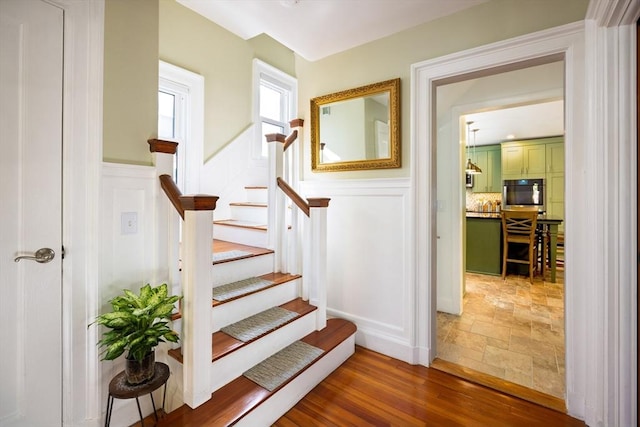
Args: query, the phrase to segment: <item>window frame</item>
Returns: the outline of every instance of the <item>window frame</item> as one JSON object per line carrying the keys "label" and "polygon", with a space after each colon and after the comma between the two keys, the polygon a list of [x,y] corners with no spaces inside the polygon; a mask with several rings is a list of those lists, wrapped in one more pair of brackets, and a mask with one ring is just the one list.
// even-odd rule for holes
{"label": "window frame", "polygon": [[[262,134],[262,123],[264,122],[276,126],[284,125],[284,134],[288,134],[290,130],[289,122],[294,119],[297,112],[297,79],[270,65],[258,59],[253,59],[253,113],[254,135],[251,152],[251,160],[256,164],[263,166],[267,166],[267,157],[262,155],[262,144],[264,137]],[[281,101],[281,111],[284,110],[282,116],[284,120],[280,122],[261,116],[260,111],[260,91],[263,81],[269,86],[283,94]]]}

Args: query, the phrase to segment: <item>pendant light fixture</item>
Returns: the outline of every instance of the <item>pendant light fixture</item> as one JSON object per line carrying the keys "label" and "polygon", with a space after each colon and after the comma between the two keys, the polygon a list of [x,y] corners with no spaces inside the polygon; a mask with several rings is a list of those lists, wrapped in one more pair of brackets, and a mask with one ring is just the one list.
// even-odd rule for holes
{"label": "pendant light fixture", "polygon": [[[481,174],[482,170],[476,164],[471,161],[471,154],[469,154],[468,162],[465,167],[465,172],[469,174]],[[475,122],[471,121],[467,121],[467,142],[470,138],[470,131],[471,133],[470,126]],[[473,129],[473,137],[474,139],[472,149],[473,153],[475,153],[476,132],[480,129]],[[472,150],[467,150],[470,151]]]}

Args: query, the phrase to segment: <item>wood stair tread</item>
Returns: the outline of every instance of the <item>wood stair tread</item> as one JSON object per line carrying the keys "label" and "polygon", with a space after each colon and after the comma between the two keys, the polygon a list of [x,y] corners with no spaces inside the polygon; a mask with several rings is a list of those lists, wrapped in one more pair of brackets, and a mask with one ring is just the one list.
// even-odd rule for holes
{"label": "wood stair tread", "polygon": [[249,252],[256,255],[260,255],[274,252],[273,250],[261,247],[246,245],[238,243],[222,240],[216,239],[212,239],[212,252],[217,253],[238,250]]}
{"label": "wood stair tread", "polygon": [[[157,426],[162,427],[176,425],[185,425],[202,426],[206,425],[227,426],[236,422],[258,405],[266,400],[278,390],[270,392],[243,376],[240,376],[212,394],[212,398],[197,408],[192,409],[185,405],[168,414],[158,422]],[[356,332],[356,328],[354,324],[343,319],[328,319],[326,328],[320,331],[315,331],[303,338],[302,341],[322,349],[324,353],[319,360],[326,356],[332,350]],[[297,374],[298,376],[307,369],[310,365]],[[294,380],[295,376],[288,381]]]}
{"label": "wood stair tread", "polygon": [[258,290],[245,293],[229,299],[222,301],[220,301],[213,299],[212,306],[215,307],[236,300],[245,296],[260,292],[281,284],[297,279],[301,277],[300,275],[295,275],[287,273],[277,273],[268,273],[257,277],[262,279],[267,280],[272,282],[272,284]]}
{"label": "wood stair tread", "polygon": [[228,204],[231,206],[243,207],[247,207],[267,208],[267,203],[252,202],[233,202]]}
{"label": "wood stair tread", "polygon": [[249,221],[245,221],[230,219],[224,220],[215,220],[213,223],[216,225],[221,225],[242,228],[257,230],[262,231],[267,231],[267,226],[268,225]]}
{"label": "wood stair tread", "polygon": [[[217,331],[212,334],[212,361],[217,360],[259,339],[273,331],[268,332],[252,340],[244,342],[237,339],[221,331]],[[279,306],[280,307],[294,312],[298,314],[296,317],[278,327],[276,330],[283,327],[292,322],[316,310],[318,308],[299,298],[293,300]],[[181,348],[177,348],[169,350],[168,354],[181,363],[183,363]]]}
{"label": "wood stair tread", "polygon": [[[248,292],[229,299],[224,301],[218,301],[212,298],[212,308],[223,304],[228,303],[252,294],[261,292],[274,287],[288,282],[292,280],[295,280],[302,277],[299,275],[286,273],[274,272],[258,276],[258,277],[272,282],[272,284],[258,290]],[[177,312],[172,315],[171,320],[173,321],[181,319],[181,312]]]}

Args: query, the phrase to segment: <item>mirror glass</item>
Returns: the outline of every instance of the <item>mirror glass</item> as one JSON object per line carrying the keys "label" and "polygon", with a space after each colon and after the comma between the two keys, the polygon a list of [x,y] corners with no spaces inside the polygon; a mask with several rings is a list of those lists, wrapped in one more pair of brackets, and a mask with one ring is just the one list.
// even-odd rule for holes
{"label": "mirror glass", "polygon": [[401,167],[400,152],[400,112],[399,101],[400,79],[398,78],[311,99],[311,127],[312,171],[340,171],[391,168]]}

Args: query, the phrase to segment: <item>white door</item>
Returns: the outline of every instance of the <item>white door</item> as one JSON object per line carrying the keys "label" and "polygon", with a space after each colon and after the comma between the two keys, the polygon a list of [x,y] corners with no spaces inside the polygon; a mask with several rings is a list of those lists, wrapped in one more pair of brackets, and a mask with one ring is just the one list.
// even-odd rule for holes
{"label": "white door", "polygon": [[[0,426],[61,426],[62,418],[61,276],[62,270],[61,254],[62,106],[62,76],[63,14],[61,9],[40,0],[0,0],[0,342],[2,346],[0,361]],[[13,261],[18,255],[33,255],[39,248],[50,248],[56,253],[50,262],[38,262],[28,259]]]}

